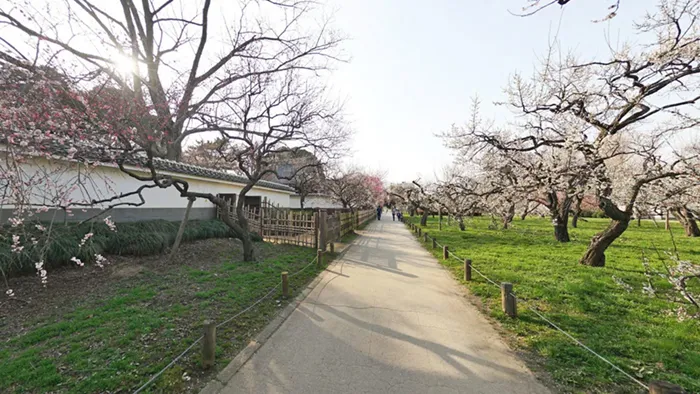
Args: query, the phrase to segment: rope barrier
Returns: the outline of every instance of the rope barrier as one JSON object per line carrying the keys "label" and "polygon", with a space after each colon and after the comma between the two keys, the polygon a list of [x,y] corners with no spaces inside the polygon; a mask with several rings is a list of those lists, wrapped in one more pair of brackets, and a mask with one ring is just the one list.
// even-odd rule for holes
{"label": "rope barrier", "polygon": [[548,323],[553,327],[573,341],[615,369],[620,372],[639,385],[644,388],[648,390],[648,386],[620,368],[607,359],[600,355],[567,332],[562,329],[539,312],[533,307],[528,306],[528,310],[529,309],[543,320]]}
{"label": "rope barrier", "polygon": [[201,336],[196,340],[184,351],[174,359],[165,367],[160,371],[154,375],[143,385],[137,389],[134,393],[135,394],[139,393],[153,382],[169,368],[182,358],[182,357],[198,343],[204,338]]}
{"label": "rope barrier", "polygon": [[[203,339],[203,336],[199,336],[192,344],[176,357],[167,365],[157,373],[150,378],[149,380],[136,390],[135,390],[133,394],[138,394],[147,387],[167,370],[171,367],[192,349],[197,344]],[[281,280],[279,283],[272,288],[264,295],[249,306],[227,319],[216,325],[217,329],[218,328],[230,322],[253,308],[274,293],[282,284]],[[287,276],[290,278],[299,274],[318,261],[316,256],[310,263],[294,273]]]}
{"label": "rope barrier", "polygon": [[[528,305],[527,308],[537,315],[537,316],[578,345],[597,357],[642,387],[648,390],[648,386],[625,371],[590,348],[577,339],[550,320],[533,307]],[[471,268],[487,281],[500,288],[500,285],[495,282],[479,271],[472,262]],[[461,259],[452,252],[448,250],[448,254],[458,261],[463,262],[463,259]],[[513,296],[517,300],[518,298],[513,292],[508,293]]]}
{"label": "rope barrier", "polygon": [[311,262],[301,269],[294,273],[289,275],[288,277],[291,278],[299,274],[307,268],[314,264],[317,261],[318,257],[315,257]]}
{"label": "rope barrier", "polygon": [[[486,280],[495,286],[499,288],[501,286],[494,281],[489,278],[475,267],[473,263],[472,263],[471,267],[472,271],[474,271]],[[448,254],[449,254],[458,261],[463,262],[463,260],[458,257],[452,252],[448,250]]]}

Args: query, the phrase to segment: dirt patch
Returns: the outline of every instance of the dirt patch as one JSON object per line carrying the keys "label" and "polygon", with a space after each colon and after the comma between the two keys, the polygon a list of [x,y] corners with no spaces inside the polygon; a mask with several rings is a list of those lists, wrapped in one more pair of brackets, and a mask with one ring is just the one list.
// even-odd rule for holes
{"label": "dirt patch", "polygon": [[107,256],[109,264],[102,268],[92,265],[81,267],[63,267],[49,271],[47,287],[42,287],[39,277],[28,275],[9,279],[9,286],[17,295],[12,299],[7,299],[0,303],[0,336],[5,337],[15,336],[32,327],[34,322],[47,319],[52,316],[58,317],[97,297],[101,298],[114,295],[117,290],[132,287],[131,281],[141,276],[169,272],[175,266],[186,265],[202,269],[213,264],[218,264],[222,255],[237,257],[241,254],[240,242],[233,239],[210,239],[183,244],[172,262],[167,255],[137,257],[129,256]]}
{"label": "dirt patch", "polygon": [[136,276],[144,271],[146,269],[140,265],[124,265],[113,270],[112,275],[117,278],[128,278]]}

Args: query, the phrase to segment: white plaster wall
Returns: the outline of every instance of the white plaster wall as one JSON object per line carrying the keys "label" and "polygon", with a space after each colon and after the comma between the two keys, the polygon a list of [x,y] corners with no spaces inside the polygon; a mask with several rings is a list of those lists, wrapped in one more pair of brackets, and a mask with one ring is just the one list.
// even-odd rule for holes
{"label": "white plaster wall", "polygon": [[[338,208],[343,208],[341,204],[335,201],[331,198],[327,196],[316,195],[306,196],[304,203],[304,208],[319,208],[323,209]],[[300,197],[296,195],[292,195],[292,206],[296,208],[300,208]]]}
{"label": "white plaster wall", "polygon": [[[106,166],[91,167],[78,163],[38,158],[21,165],[21,177],[33,186],[27,188],[23,194],[27,195],[32,204],[45,204],[54,205],[56,200],[62,197],[72,201],[86,202],[93,200],[99,200],[132,192],[147,183],[129,176],[117,168]],[[174,187],[145,189],[141,193],[146,202],[138,208],[184,208],[187,204],[186,198],[181,197]],[[169,174],[187,181],[191,191],[214,194],[223,193],[239,193],[243,186],[223,181],[185,176],[178,174]],[[247,195],[265,197],[271,202],[282,207],[290,207],[290,196],[294,193],[258,187],[254,187]],[[215,207],[212,203],[204,199],[197,199],[192,207],[199,208]],[[116,199],[115,202],[130,202],[137,203],[141,200],[137,195]],[[49,180],[48,184],[39,184],[39,180]],[[5,208],[12,208],[6,204]],[[5,167],[0,167],[4,171]]]}

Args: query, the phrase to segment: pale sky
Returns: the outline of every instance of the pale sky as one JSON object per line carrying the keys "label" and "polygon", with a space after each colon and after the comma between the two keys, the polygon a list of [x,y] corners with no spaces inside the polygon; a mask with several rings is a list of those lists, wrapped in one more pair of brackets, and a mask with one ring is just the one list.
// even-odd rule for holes
{"label": "pale sky", "polygon": [[531,17],[521,18],[509,14],[508,10],[519,11],[526,0],[332,0],[336,10],[334,25],[350,38],[343,46],[351,60],[338,66],[331,78],[333,87],[346,101],[346,113],[355,132],[352,151],[347,160],[353,164],[385,171],[390,182],[430,178],[452,159],[449,152],[434,134],[465,122],[472,96],[478,95],[483,103],[484,114],[495,114],[490,103],[503,98],[502,91],[510,74],[516,71],[529,75],[538,58],[545,54],[549,41],[557,33],[563,49],[572,50],[583,58],[596,56],[600,58],[608,53],[606,35],[615,46],[625,41],[635,42],[633,22],[655,7],[656,0],[623,0],[617,17],[608,22],[598,23],[591,22],[606,16],[610,1],[576,0],[563,9],[553,6]]}

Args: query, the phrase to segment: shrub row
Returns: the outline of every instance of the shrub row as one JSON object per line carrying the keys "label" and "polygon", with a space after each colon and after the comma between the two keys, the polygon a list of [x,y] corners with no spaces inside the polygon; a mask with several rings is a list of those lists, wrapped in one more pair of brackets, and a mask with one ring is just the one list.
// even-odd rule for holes
{"label": "shrub row", "polygon": [[[35,222],[25,226],[26,234],[21,237],[21,243],[24,247],[21,253],[11,253],[11,239],[0,239],[0,268],[6,274],[34,271],[34,264],[44,256],[45,266],[49,268],[73,263],[70,258],[76,257],[83,262],[93,262],[95,254],[110,255],[125,255],[142,256],[162,253],[174,243],[180,223],[161,220],[117,224],[117,231],[112,231],[103,223],[85,223],[81,225],[54,225],[51,229],[51,235],[48,239],[35,228]],[[205,220],[201,221],[189,221],[183,234],[183,242],[205,239],[234,237],[232,230],[219,220]],[[85,234],[90,232],[94,234],[81,248],[80,244]],[[33,236],[47,241],[34,245],[28,241]],[[260,237],[253,233],[254,240],[259,241]],[[12,231],[1,231],[6,234]]]}

